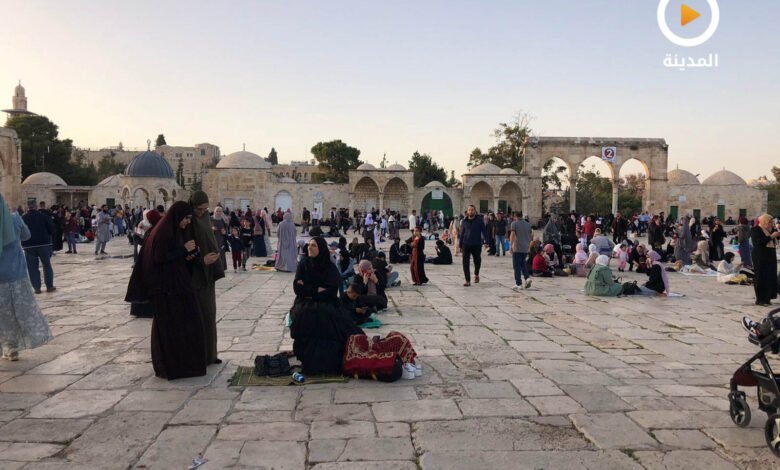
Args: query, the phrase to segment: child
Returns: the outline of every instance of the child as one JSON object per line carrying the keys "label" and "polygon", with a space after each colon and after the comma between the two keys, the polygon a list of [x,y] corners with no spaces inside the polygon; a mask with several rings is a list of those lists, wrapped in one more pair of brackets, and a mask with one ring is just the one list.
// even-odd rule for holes
{"label": "child", "polygon": [[369,321],[371,313],[375,312],[376,308],[371,308],[364,306],[360,306],[359,300],[361,287],[359,284],[350,284],[342,297],[341,295],[341,305],[343,310],[359,325],[368,321]]}
{"label": "child", "polygon": [[246,264],[249,257],[251,253],[251,247],[253,235],[253,231],[251,227],[248,219],[241,219],[241,225],[240,236],[242,244],[242,271],[246,271]]}
{"label": "child", "polygon": [[231,230],[231,234],[226,239],[226,240],[231,252],[234,272],[238,270],[239,267],[243,267],[246,265],[242,263],[242,256],[244,249],[243,241],[239,233],[238,227],[233,227]]}
{"label": "child", "polygon": [[617,258],[618,258],[618,272],[624,272],[627,266],[629,257],[628,249],[628,245],[624,242],[620,246]]}

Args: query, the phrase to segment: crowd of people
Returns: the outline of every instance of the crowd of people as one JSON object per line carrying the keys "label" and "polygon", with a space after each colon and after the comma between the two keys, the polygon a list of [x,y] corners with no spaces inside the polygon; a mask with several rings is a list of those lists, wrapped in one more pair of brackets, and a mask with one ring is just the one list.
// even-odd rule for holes
{"label": "crowd of people", "polygon": [[[43,344],[52,336],[33,296],[43,288],[38,264],[43,264],[43,283],[49,292],[55,290],[50,257],[67,242],[70,253],[75,253],[77,245],[94,234],[96,255],[102,253],[112,236],[127,234],[135,249],[135,261],[126,296],[133,315],[152,318],[151,350],[155,375],[169,379],[204,375],[208,365],[221,362],[217,355],[216,284],[228,268],[228,252],[234,272],[247,271],[247,260],[254,256],[277,271],[294,273],[293,286],[296,297],[290,311],[292,346],[306,373],[339,373],[349,337],[364,334],[360,327],[389,306],[386,290],[400,285],[398,265],[408,263],[412,284],[422,287],[430,282],[425,265],[451,265],[455,256],[461,256],[465,288],[479,283],[483,256],[511,256],[515,290],[531,288],[533,278],[576,276],[584,278],[586,294],[597,296],[643,295],[664,297],[671,294],[669,272],[678,271],[691,274],[711,272],[722,284],[753,284],[757,305],[770,305],[778,291],[776,248],[780,225],[767,214],[751,222],[742,216],[729,232],[718,218],[697,219],[688,215],[676,220],[645,213],[630,217],[571,214],[546,216],[539,227],[541,236],[535,236],[531,225],[521,212],[479,214],[476,207],[470,204],[462,215],[447,218],[442,212],[427,211],[418,216],[415,210],[406,218],[391,210],[354,212],[334,208],[327,215],[305,209],[300,218],[300,236],[293,212],[210,207],[207,194],[196,190],[188,202],[177,202],[168,208],[137,209],[80,206],[74,210],[31,203],[26,210],[11,211],[3,203],[1,264],[0,283],[9,284],[0,294],[0,300],[13,314],[0,317],[3,334],[0,340],[4,358],[18,359],[18,350]],[[394,333],[391,348],[400,359],[398,376],[412,378],[420,373],[410,342],[399,333]],[[612,260],[619,273],[634,271],[648,276],[644,282],[624,282],[612,274]],[[736,244],[741,263],[735,263],[735,253],[724,246]],[[391,240],[388,258],[379,245]],[[346,235],[350,229],[356,237],[348,245]],[[270,244],[275,224],[277,244]],[[647,234],[647,243],[641,243],[637,236]],[[407,226],[412,236],[400,236]],[[426,241],[433,250],[426,256]],[[5,325],[15,321],[16,331]]]}

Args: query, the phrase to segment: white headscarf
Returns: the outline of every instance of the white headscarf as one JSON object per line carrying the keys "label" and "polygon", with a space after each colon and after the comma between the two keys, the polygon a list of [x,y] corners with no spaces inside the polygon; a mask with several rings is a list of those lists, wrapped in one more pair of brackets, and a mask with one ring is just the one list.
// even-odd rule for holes
{"label": "white headscarf", "polygon": [[592,254],[597,254],[599,251],[598,246],[594,244],[590,244],[589,247],[589,253]]}
{"label": "white headscarf", "polygon": [[596,262],[597,265],[606,266],[608,266],[609,261],[609,257],[605,255],[601,255],[597,257]]}

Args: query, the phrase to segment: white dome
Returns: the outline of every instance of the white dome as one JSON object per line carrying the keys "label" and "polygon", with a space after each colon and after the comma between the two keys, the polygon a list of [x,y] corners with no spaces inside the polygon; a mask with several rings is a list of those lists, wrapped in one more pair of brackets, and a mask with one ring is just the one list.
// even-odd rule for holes
{"label": "white dome", "polygon": [[357,170],[366,171],[376,170],[376,167],[369,163],[364,163],[362,164],[356,168]]}
{"label": "white dome", "polygon": [[221,169],[268,169],[272,168],[272,164],[258,155],[251,152],[243,151],[239,151],[230,154],[223,158],[217,163],[216,168]]}
{"label": "white dome", "polygon": [[296,183],[298,182],[294,179],[290,177],[281,177],[283,178],[279,178],[278,182],[281,183]]}
{"label": "white dome", "polygon": [[705,185],[717,186],[734,185],[746,185],[746,182],[740,177],[734,173],[730,171],[724,169],[715,173],[705,180],[702,184]]}
{"label": "white dome", "polygon": [[505,168],[500,170],[499,174],[504,175],[518,175],[519,173],[515,170],[511,168]]}
{"label": "white dome", "polygon": [[386,170],[391,171],[406,171],[406,168],[401,165],[396,163],[397,164],[390,165],[390,166],[386,168]]}
{"label": "white dome", "polygon": [[97,184],[97,186],[107,186],[120,185],[121,183],[121,174],[115,174],[117,175],[112,175],[104,179]]}
{"label": "white dome", "polygon": [[497,166],[492,163],[486,162],[471,169],[467,174],[472,175],[495,175],[500,174],[501,169]]}
{"label": "white dome", "polygon": [[59,176],[55,174],[47,172],[40,172],[29,175],[22,183],[24,185],[35,185],[58,186],[67,186],[67,183]]}
{"label": "white dome", "polygon": [[699,185],[700,183],[697,177],[693,174],[685,170],[677,169],[672,170],[667,172],[668,184],[672,186],[693,185]]}
{"label": "white dome", "polygon": [[445,187],[446,186],[442,183],[438,181],[434,180],[426,184],[426,185],[423,187],[428,188]]}

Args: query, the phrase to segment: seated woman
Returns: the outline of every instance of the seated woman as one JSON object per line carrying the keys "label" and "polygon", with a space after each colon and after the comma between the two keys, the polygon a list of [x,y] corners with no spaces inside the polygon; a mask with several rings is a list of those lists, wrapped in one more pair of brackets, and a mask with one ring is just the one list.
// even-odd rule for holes
{"label": "seated woman", "polygon": [[585,286],[585,291],[586,295],[595,296],[605,296],[616,297],[621,295],[623,291],[622,284],[614,282],[611,270],[608,265],[610,259],[605,255],[599,255],[594,266],[590,270],[588,274]]}
{"label": "seated woman", "polygon": [[354,266],[347,250],[339,250],[339,262],[338,266],[340,273],[341,280],[348,283],[355,274]]}
{"label": "seated woman", "polygon": [[442,241],[447,244],[451,244],[451,241],[448,229],[444,229],[441,234],[439,238]]}
{"label": "seated woman", "polygon": [[710,249],[708,240],[704,236],[700,237],[698,242],[696,251],[694,251],[694,264],[698,266],[701,270],[705,271],[709,269],[712,269],[712,265],[710,263]]}
{"label": "seated woman", "polygon": [[543,246],[541,241],[537,237],[530,242],[528,254],[526,260],[528,272],[533,272],[533,262],[537,254],[543,253]]}
{"label": "seated woman", "polygon": [[549,261],[545,253],[539,253],[534,256],[532,263],[532,276],[539,277],[552,277],[553,273],[549,263]]}
{"label": "seated woman", "polygon": [[589,252],[588,257],[586,261],[586,267],[590,269],[594,267],[596,264],[597,259],[599,255],[598,247],[594,244],[589,244]]}
{"label": "seated woman", "polygon": [[717,281],[726,284],[739,284],[746,285],[751,284],[752,274],[750,271],[743,269],[739,269],[742,267],[732,263],[735,256],[733,252],[726,252],[722,261],[719,262],[717,272],[718,270]]}
{"label": "seated woman", "polygon": [[[156,376],[169,380],[206,375],[206,349],[203,317],[191,279],[191,265],[200,254],[189,229],[193,214],[191,206],[186,202],[180,201],[173,204],[145,241],[131,275],[125,301],[149,300],[154,313],[151,335],[151,353],[153,366]],[[218,254],[212,253],[213,257],[218,261]]]}
{"label": "seated woman", "polygon": [[575,249],[575,253],[572,266],[572,272],[578,276],[583,277],[587,275],[588,268],[586,265],[588,258],[588,256],[584,249],[583,243],[577,243]]}
{"label": "seated woman", "polygon": [[296,296],[291,312],[291,321],[290,333],[293,340],[293,351],[302,364],[304,374],[341,374],[344,346],[349,335],[364,333],[340,307],[338,296],[340,277],[339,271],[330,260],[327,244],[323,238],[315,237],[308,242],[308,257],[300,261],[297,268],[293,285]]}
{"label": "seated woman", "polygon": [[650,277],[644,285],[638,286],[640,290],[639,292],[641,295],[654,296],[661,296],[666,297],[669,293],[669,283],[667,273],[664,267],[661,263],[661,256],[656,252],[651,250],[648,254],[647,261],[648,270],[646,274]]}
{"label": "seated woman", "polygon": [[645,273],[647,270],[647,259],[645,246],[641,244],[637,244],[631,251],[629,258],[629,271],[633,271],[635,268],[637,273]]}
{"label": "seated woman", "polygon": [[409,262],[409,255],[401,252],[400,238],[396,237],[393,243],[390,248],[390,264],[398,264],[405,263]]}
{"label": "seated woman", "polygon": [[360,242],[359,242],[357,237],[354,237],[353,240],[348,246],[349,253],[351,258],[356,261],[359,260],[359,248]]}
{"label": "seated woman", "polygon": [[371,262],[367,260],[362,260],[358,265],[358,271],[352,283],[359,286],[360,303],[364,306],[374,307],[378,310],[383,310],[387,308],[387,299],[385,295],[385,290],[386,286],[381,284]]}
{"label": "seated woman", "polygon": [[434,257],[430,257],[426,259],[426,263],[431,263],[437,265],[451,265],[453,261],[452,260],[452,255],[450,249],[446,246],[444,241],[440,240],[437,240],[435,250],[438,256]]}

